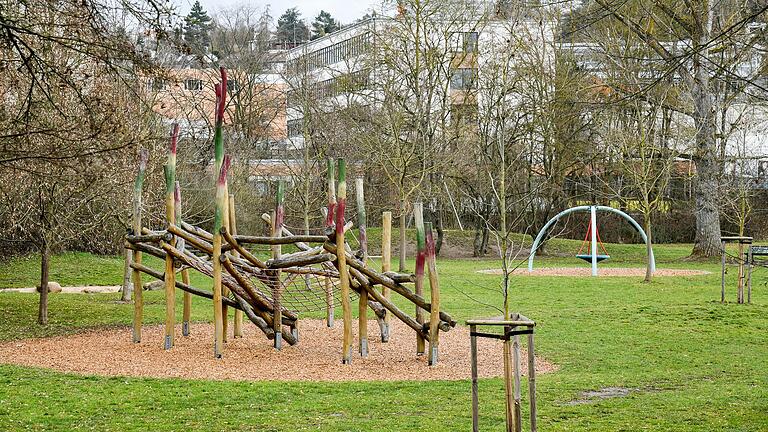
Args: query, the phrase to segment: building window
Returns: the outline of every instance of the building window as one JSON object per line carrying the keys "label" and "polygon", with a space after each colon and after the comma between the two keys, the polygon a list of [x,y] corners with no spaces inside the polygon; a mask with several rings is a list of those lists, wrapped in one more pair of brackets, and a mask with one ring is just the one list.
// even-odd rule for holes
{"label": "building window", "polygon": [[476,76],[476,70],[469,68],[460,68],[455,70],[452,75],[450,85],[451,89],[456,90],[468,90],[474,87],[474,84]]}
{"label": "building window", "polygon": [[152,91],[160,91],[165,90],[165,88],[166,84],[164,80],[159,78],[153,78],[148,81],[147,86],[147,90]]}
{"label": "building window", "polygon": [[239,90],[239,85],[237,81],[230,78],[227,82],[227,90],[231,95]]}
{"label": "building window", "polygon": [[199,91],[202,90],[202,80],[198,79],[186,79],[184,82],[184,86],[185,90]]}
{"label": "building window", "polygon": [[474,53],[478,51],[478,46],[479,32],[458,32],[453,34],[453,43],[455,52]]}
{"label": "building window", "polygon": [[287,121],[287,136],[290,138],[301,136],[303,135],[303,119],[293,119]]}

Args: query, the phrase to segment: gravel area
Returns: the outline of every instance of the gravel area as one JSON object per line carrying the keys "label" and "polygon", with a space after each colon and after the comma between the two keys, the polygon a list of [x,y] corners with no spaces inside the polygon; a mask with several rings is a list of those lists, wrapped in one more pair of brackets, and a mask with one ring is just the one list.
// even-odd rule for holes
{"label": "gravel area", "polygon": [[[145,326],[142,344],[132,344],[130,328],[95,331],[69,336],[0,343],[0,362],[89,375],[260,381],[342,381],[461,380],[470,378],[469,333],[467,328],[458,326],[448,332],[440,332],[440,361],[436,367],[428,367],[426,356],[415,356],[415,334],[403,324],[393,320],[390,342],[381,344],[376,321],[369,321],[369,358],[354,357],[351,365],[341,365],[342,322],[338,320],[334,328],[328,329],[323,320],[300,320],[300,344],[285,347],[278,353],[258,329],[244,323],[244,337],[226,342],[223,359],[212,359],[213,324],[192,324],[190,337],[181,337],[181,328],[177,327],[176,345],[170,352],[162,349],[163,331],[162,326]],[[482,378],[502,376],[502,342],[492,339],[479,339],[479,373]],[[537,356],[537,374],[555,371],[556,367]],[[522,362],[527,358],[523,349]],[[527,373],[523,363],[523,374]]]}
{"label": "gravel area", "polygon": [[[513,276],[586,276],[591,277],[591,268],[587,267],[561,267],[557,268],[534,268],[533,272],[530,272],[526,269],[518,269],[513,272]],[[598,276],[621,277],[644,277],[646,272],[646,268],[627,268],[608,267],[604,268],[598,268]],[[700,270],[678,269],[657,269],[654,273],[654,277],[681,276],[694,276],[711,274],[711,271]],[[502,269],[485,269],[478,272],[487,274],[502,275]]]}

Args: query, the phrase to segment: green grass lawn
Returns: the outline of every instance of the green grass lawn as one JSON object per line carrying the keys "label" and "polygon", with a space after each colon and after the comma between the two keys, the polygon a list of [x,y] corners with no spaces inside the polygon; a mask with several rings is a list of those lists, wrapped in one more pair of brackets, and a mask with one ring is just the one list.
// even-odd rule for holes
{"label": "green grass lawn", "polygon": [[[541,431],[768,431],[768,271],[762,268],[754,272],[753,305],[719,304],[719,263],[685,261],[690,245],[656,246],[658,267],[693,268],[713,271],[708,276],[657,278],[647,285],[638,278],[602,278],[512,277],[513,307],[537,321],[537,352],[560,367],[559,372],[538,376],[539,425]],[[331,430],[335,431],[470,430],[469,382],[317,383],[222,382],[150,379],[87,377],[0,364],[0,430],[184,430],[191,431],[230,430],[278,431]],[[0,292],[0,341],[69,333],[105,326],[129,326],[133,306],[116,302],[120,294],[51,295],[49,326],[43,329],[35,324],[37,296]],[[439,260],[443,308],[460,320],[499,315],[491,305],[501,305],[500,277],[475,272],[498,265],[492,260]],[[54,259],[52,277],[64,284],[117,284],[121,281],[122,260],[69,252]],[[481,380],[481,430],[503,430],[503,393],[501,379]],[[0,286],[33,286],[37,280],[39,262],[33,256],[0,265]],[[536,266],[575,266],[587,264],[564,255],[578,249],[579,241],[553,241],[548,251],[557,257],[536,258]],[[606,266],[642,266],[644,245],[607,245],[612,258]],[[583,391],[622,386],[634,390],[627,396],[575,404]],[[160,323],[164,316],[163,293],[146,293],[146,323]],[[207,320],[210,316],[210,303],[197,298],[193,304],[193,320]],[[735,300],[735,271],[729,272],[728,300]],[[210,283],[197,276],[192,283],[204,287]]]}

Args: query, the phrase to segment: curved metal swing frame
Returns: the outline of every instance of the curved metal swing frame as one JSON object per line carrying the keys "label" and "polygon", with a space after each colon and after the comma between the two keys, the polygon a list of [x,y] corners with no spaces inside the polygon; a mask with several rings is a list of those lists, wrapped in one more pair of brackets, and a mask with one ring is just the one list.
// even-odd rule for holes
{"label": "curved metal swing frame", "polygon": [[549,220],[537,235],[532,245],[528,261],[528,271],[532,273],[535,254],[541,242],[548,231],[559,219],[569,214],[579,212],[590,212],[591,216],[590,218],[592,239],[591,238],[592,276],[598,276],[597,265],[597,248],[596,229],[597,211],[603,211],[616,214],[627,220],[638,232],[650,250],[649,258],[651,267],[651,272],[655,272],[655,259],[652,247],[650,247],[648,238],[645,232],[642,228],[632,217],[620,210],[611,207],[598,205],[596,206],[578,206],[567,209],[559,213]]}

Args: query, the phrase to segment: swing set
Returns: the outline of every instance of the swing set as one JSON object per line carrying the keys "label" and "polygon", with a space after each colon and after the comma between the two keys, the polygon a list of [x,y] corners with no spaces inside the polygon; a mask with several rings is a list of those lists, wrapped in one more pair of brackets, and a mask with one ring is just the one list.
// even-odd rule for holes
{"label": "swing set", "polygon": [[[627,220],[638,232],[646,244],[648,244],[648,239],[646,233],[634,219],[622,211],[608,206],[593,205],[589,206],[579,206],[570,208],[561,212],[548,221],[537,235],[532,245],[528,261],[528,268],[529,272],[533,272],[533,263],[536,251],[551,227],[560,219],[569,214],[577,212],[590,212],[590,223],[586,233],[585,238],[576,256],[578,258],[590,263],[592,268],[592,276],[598,276],[597,263],[610,259],[610,256],[600,238],[597,226],[597,212],[602,211],[615,214]],[[649,248],[650,254],[649,258],[651,265],[651,270],[655,272],[655,261],[652,248]],[[598,253],[598,244],[600,249],[602,253]]]}

